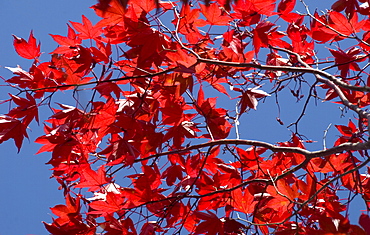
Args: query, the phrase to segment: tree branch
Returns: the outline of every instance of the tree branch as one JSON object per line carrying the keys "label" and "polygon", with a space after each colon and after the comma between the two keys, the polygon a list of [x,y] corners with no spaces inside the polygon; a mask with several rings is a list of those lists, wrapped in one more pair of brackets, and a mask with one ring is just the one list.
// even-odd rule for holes
{"label": "tree branch", "polygon": [[258,147],[262,147],[270,150],[273,152],[277,152],[296,153],[304,155],[306,158],[310,159],[318,157],[321,157],[333,154],[340,153],[344,151],[351,151],[366,150],[370,148],[370,142],[358,143],[353,143],[347,142],[337,146],[327,149],[315,151],[311,151],[304,149],[296,147],[286,147],[278,146],[265,142],[252,140],[232,139],[222,139],[220,140],[216,140],[205,143],[193,145],[182,149],[169,151],[164,152],[151,155],[147,157],[135,160],[134,162],[139,162],[144,161],[162,156],[173,154],[178,154],[193,150],[220,145],[246,145]]}

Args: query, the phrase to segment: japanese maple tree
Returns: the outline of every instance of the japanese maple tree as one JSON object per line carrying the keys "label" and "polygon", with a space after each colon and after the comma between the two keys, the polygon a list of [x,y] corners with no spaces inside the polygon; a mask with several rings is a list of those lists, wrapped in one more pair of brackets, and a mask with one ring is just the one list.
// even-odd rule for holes
{"label": "japanese maple tree", "polygon": [[[211,235],[244,234],[370,234],[370,171],[369,167],[370,97],[369,55],[370,51],[370,0],[332,1],[330,9],[313,10],[314,1],[278,0],[198,1],[100,0],[92,9],[101,20],[95,23],[82,14],[81,22],[68,22],[67,35],[49,35],[59,45],[45,57],[42,45],[31,30],[28,39],[13,35],[14,47],[19,56],[29,60],[30,68],[7,67],[15,76],[3,78],[2,86],[7,86],[15,91],[2,103],[4,112],[0,119],[0,143],[12,139],[19,152],[25,138],[31,138],[27,127],[33,122],[39,123],[45,134],[32,140],[41,146],[37,153],[49,152],[51,175],[60,185],[59,189],[66,199],[58,205],[50,205],[53,218],[43,223],[50,234],[207,234]],[[266,123],[257,114],[267,104],[271,110],[266,114],[273,118],[273,123]],[[327,129],[320,129],[317,125],[333,115],[340,116],[326,123]],[[341,108],[337,114],[329,113],[323,104]],[[82,103],[75,93],[83,93],[90,101]],[[262,132],[266,139],[256,139],[252,130]],[[255,116],[261,128],[249,126]],[[351,207],[355,200],[361,203],[360,209]],[[290,136],[276,134],[284,128]],[[54,96],[62,92],[66,98],[61,100]],[[277,127],[267,131],[266,125]]]}

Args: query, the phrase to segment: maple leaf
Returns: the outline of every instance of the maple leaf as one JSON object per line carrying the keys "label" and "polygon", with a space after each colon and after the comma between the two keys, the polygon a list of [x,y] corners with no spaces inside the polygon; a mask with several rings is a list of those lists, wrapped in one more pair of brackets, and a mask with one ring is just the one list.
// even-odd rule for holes
{"label": "maple leaf", "polygon": [[181,124],[168,129],[167,133],[165,134],[164,139],[166,140],[170,138],[173,138],[173,146],[177,148],[181,148],[181,146],[184,142],[185,141],[185,137],[188,138],[195,138],[197,137],[196,132],[200,132],[200,131],[196,126],[197,124],[193,122],[189,121],[184,121],[180,123]]}
{"label": "maple leaf", "polygon": [[[145,12],[146,14],[150,12],[156,8],[156,7],[163,6],[162,4],[167,4],[164,1],[160,2],[158,0],[157,4],[155,1],[143,0],[130,0],[130,6],[133,6],[135,8],[139,8],[140,10]],[[139,11],[137,10],[135,9],[135,11]]]}
{"label": "maple leaf", "polygon": [[97,25],[98,25],[102,28],[106,26],[115,25],[119,24],[124,21],[126,10],[120,3],[120,0],[110,0],[109,3],[107,2],[104,4],[97,4],[91,7],[95,10],[95,13],[99,16],[103,18]]}
{"label": "maple leaf", "polygon": [[241,149],[236,147],[237,154],[238,154],[240,158],[240,162],[233,164],[235,166],[240,165],[240,167],[243,167],[251,170],[257,167],[258,163],[258,162],[262,162],[263,160],[264,159],[259,156],[259,152],[254,148],[250,148],[246,150]]}
{"label": "maple leaf", "polygon": [[275,5],[276,0],[239,0],[241,1],[236,1],[234,8],[235,9],[237,13],[232,14],[234,17],[243,19],[243,21],[240,25],[247,26],[258,23],[261,17],[261,15],[271,16],[275,14],[273,11],[274,11]]}
{"label": "maple leaf", "polygon": [[132,181],[136,188],[141,191],[148,189],[154,190],[158,188],[161,184],[163,182],[161,182],[159,170],[157,166],[155,165],[152,167],[145,165],[143,167],[142,165],[143,174],[137,174],[129,176],[128,176]]}
{"label": "maple leaf", "polygon": [[14,74],[19,76],[12,77],[12,78],[7,80],[7,82],[18,84],[19,84],[19,86],[23,88],[26,87],[30,86],[33,87],[31,85],[34,79],[34,76],[33,76],[28,72],[24,70],[18,65],[16,68],[8,67],[4,67],[9,70]]}
{"label": "maple leaf", "polygon": [[155,232],[162,232],[164,231],[160,226],[157,221],[150,221],[146,223],[142,226],[141,232],[140,230],[140,235],[153,235],[157,233]]}
{"label": "maple leaf", "polygon": [[229,21],[231,20],[229,16],[225,15],[224,14],[224,13],[217,4],[212,4],[208,6],[202,5],[201,4],[202,13],[206,18],[208,22],[212,25],[228,25]]}
{"label": "maple leaf", "polygon": [[[113,92],[118,100],[122,91],[119,87],[115,82],[101,82],[103,83],[98,83],[96,87],[95,88],[101,95],[107,99],[112,98],[112,97],[111,93]],[[111,77],[114,74],[111,72],[106,76],[101,78],[100,81],[108,81]]]}
{"label": "maple leaf", "polygon": [[[113,134],[111,140],[110,139],[111,144],[105,149],[98,153],[100,154],[104,154],[108,156],[108,164],[109,166],[113,165],[118,164],[132,165],[138,154],[137,151],[134,146],[133,146],[126,140],[116,134]],[[135,124],[133,123],[129,123],[133,125]]]}
{"label": "maple leaf", "polygon": [[246,214],[249,213],[253,212],[254,208],[253,201],[254,201],[254,197],[250,192],[249,190],[244,190],[244,195],[243,192],[241,189],[236,189],[238,190],[233,190],[231,193],[232,198],[231,202],[233,202],[231,204],[236,210]]}
{"label": "maple leaf", "polygon": [[185,35],[186,39],[191,43],[197,44],[196,43],[203,37],[200,33],[197,27],[202,27],[206,25],[206,21],[204,20],[199,19],[199,15],[200,9],[191,9],[189,5],[190,4],[184,4],[181,9],[180,14],[178,19],[172,21],[174,25],[178,25],[178,29],[181,34]]}
{"label": "maple leaf", "polygon": [[[221,108],[215,108],[216,102],[216,98],[209,98],[204,101],[204,92],[201,86],[198,93],[196,109],[197,109],[198,113],[206,118],[206,122],[209,127],[211,131],[212,136],[216,139],[222,139],[227,137],[229,133],[231,128],[231,124],[226,120],[226,110]],[[203,137],[209,138],[211,134],[208,134]]]}
{"label": "maple leaf", "polygon": [[113,98],[112,98],[106,101],[106,103],[102,102],[94,102],[93,105],[93,109],[89,115],[89,125],[88,123],[89,128],[97,129],[101,129],[106,128],[115,121],[115,115],[118,107],[115,102]]}
{"label": "maple leaf", "polygon": [[166,169],[163,173],[161,177],[162,178],[166,178],[166,182],[168,186],[172,186],[176,180],[177,179],[179,179],[181,181],[183,178],[183,168],[179,165],[172,165]]}
{"label": "maple leaf", "polygon": [[339,0],[332,4],[331,8],[336,11],[339,12],[345,10],[346,16],[347,14],[349,18],[352,18],[356,10],[356,7],[358,10],[359,6],[358,1],[356,0]]}
{"label": "maple leaf", "polygon": [[16,37],[18,36],[13,35],[14,39],[13,44],[16,51],[21,57],[28,59],[37,59],[40,55],[40,42],[37,46],[36,40],[33,35],[33,33],[31,30],[30,35],[28,41],[28,42],[22,38]]}
{"label": "maple leaf", "polygon": [[347,36],[351,35],[352,33],[356,33],[360,31],[365,22],[366,21],[362,21],[358,22],[358,16],[356,12],[353,16],[353,17],[349,19],[340,13],[335,11],[333,11],[329,13],[329,18],[332,23],[329,25],[339,32]]}
{"label": "maple leaf", "polygon": [[354,123],[350,120],[348,124],[348,126],[340,125],[335,125],[336,127],[343,136],[352,137],[354,133],[356,133],[358,131]]}
{"label": "maple leaf", "polygon": [[109,59],[112,52],[111,49],[111,44],[109,43],[105,44],[107,45],[102,44],[104,43],[98,42],[97,43],[98,48],[94,47],[90,47],[89,49],[93,56],[93,58],[95,61],[97,63],[102,61],[107,64],[109,63]]}
{"label": "maple leaf", "polygon": [[[81,38],[79,38],[75,32],[70,26],[71,25],[67,25],[68,27],[68,33],[67,37],[59,35],[48,34],[53,38],[54,42],[55,41],[60,45],[68,48],[71,49],[70,47],[75,47],[76,45],[80,45],[82,41]],[[57,53],[58,47],[56,50],[50,53],[50,54]]]}
{"label": "maple leaf", "polygon": [[253,88],[248,88],[247,91],[243,91],[241,96],[238,97],[241,97],[240,102],[239,100],[240,114],[244,113],[247,107],[251,108],[255,110],[257,109],[258,101],[257,99],[260,98],[267,97],[265,96],[270,96],[269,94],[263,91],[258,89],[259,88],[262,86],[258,86]]}
{"label": "maple leaf", "polygon": [[370,220],[369,215],[363,214],[361,214],[359,218],[359,223],[365,230],[368,235],[370,232]]}
{"label": "maple leaf", "polygon": [[71,219],[75,216],[77,216],[80,209],[80,199],[78,198],[74,198],[68,194],[65,199],[66,199],[66,205],[57,205],[51,208],[51,210],[58,218],[54,221],[59,225],[63,225],[71,221]]}
{"label": "maple leaf", "polygon": [[92,170],[91,168],[86,168],[82,170],[81,175],[81,182],[74,187],[78,188],[82,188],[86,187],[89,188],[88,191],[94,191],[98,190],[105,184],[109,183],[110,179],[111,178],[106,177],[104,166],[101,166],[98,170],[97,172]]}
{"label": "maple leaf", "polygon": [[232,13],[232,17],[235,18],[242,19],[241,26],[249,26],[258,23],[261,17],[261,15],[256,12],[251,2],[249,1],[237,1],[235,7],[236,13]]}
{"label": "maple leaf", "polygon": [[[35,98],[41,98],[45,92],[50,91],[50,90],[40,88],[45,88],[50,86],[54,86],[60,82],[63,78],[64,74],[63,72],[57,69],[52,67],[50,62],[46,62],[38,65],[33,64],[31,68],[30,67],[29,72],[24,70],[19,66],[15,68],[5,67],[10,70],[13,74],[17,75],[7,80],[7,82],[15,84],[21,88],[28,88],[37,90],[33,96]],[[46,79],[46,77],[49,78],[51,79]]]}
{"label": "maple leaf", "polygon": [[94,201],[89,204],[90,208],[94,209],[96,211],[90,211],[89,214],[100,214],[103,216],[105,216],[121,210],[122,208],[123,199],[121,195],[111,192],[107,192],[106,197],[105,195],[105,200],[96,200]]}
{"label": "maple leaf", "polygon": [[101,28],[97,26],[93,26],[90,20],[83,15],[82,14],[82,18],[83,24],[76,22],[70,22],[73,26],[79,33],[78,36],[82,39],[95,39],[100,36],[101,32]]}
{"label": "maple leaf", "polygon": [[361,69],[357,63],[365,60],[365,57],[362,55],[357,55],[362,52],[359,48],[355,47],[352,48],[346,52],[345,52],[339,48],[338,50],[329,49],[329,50],[335,58],[335,61],[337,65],[338,63],[338,68],[341,72],[341,77],[346,78],[349,73],[349,70],[358,71],[362,70]]}
{"label": "maple leaf", "polygon": [[296,0],[282,0],[279,4],[277,10],[279,14],[285,14],[291,12],[294,8],[296,4]]}
{"label": "maple leaf", "polygon": [[132,235],[137,234],[134,223],[131,218],[127,217],[129,218],[124,219],[120,218],[118,219],[113,216],[109,214],[108,214],[106,215],[105,216],[106,222],[101,225],[103,227],[104,225],[105,232],[106,230],[107,234],[125,234]]}
{"label": "maple leaf", "polygon": [[304,18],[300,15],[294,12],[291,12],[294,8],[296,4],[296,0],[283,0],[279,3],[277,11],[280,17],[286,21],[291,23],[292,22],[296,22]]}
{"label": "maple leaf", "polygon": [[292,42],[292,46],[284,47],[287,48],[292,47],[292,51],[299,53],[304,61],[311,60],[312,62],[311,56],[313,56],[314,44],[313,42],[308,42],[306,41],[307,37],[308,32],[309,34],[309,29],[304,26],[305,25],[299,26],[294,23],[293,23],[291,24],[290,24],[287,30],[288,37],[290,38]]}
{"label": "maple leaf", "polygon": [[267,16],[271,16],[275,14],[276,13],[273,13],[276,4],[274,3],[277,1],[273,0],[249,0],[253,5],[254,10],[258,13],[261,14],[263,14]]}
{"label": "maple leaf", "polygon": [[194,213],[198,219],[205,220],[202,222],[196,227],[195,232],[197,234],[207,233],[208,234],[218,234],[218,232],[223,230],[222,228],[223,226],[222,221],[213,213],[209,211],[206,213],[198,211],[195,211]]}
{"label": "maple leaf", "polygon": [[18,106],[10,111],[7,115],[14,118],[23,118],[24,116],[23,122],[26,126],[35,118],[38,123],[39,121],[38,114],[38,110],[35,99],[28,93],[26,93],[26,95],[27,99],[9,94],[12,98],[13,102],[17,104]]}
{"label": "maple leaf", "polygon": [[294,201],[295,198],[299,197],[299,194],[297,188],[293,186],[288,184],[287,180],[279,180],[277,183],[277,188],[280,194],[284,195],[290,199],[292,201]]}
{"label": "maple leaf", "polygon": [[197,60],[193,55],[187,53],[182,49],[178,43],[173,43],[172,46],[171,51],[167,52],[166,55],[167,58],[175,63],[185,66],[185,68],[189,68],[194,65],[196,64]]}
{"label": "maple leaf", "polygon": [[[322,43],[329,41],[338,36],[336,32],[327,28],[326,25],[329,25],[327,18],[323,15],[320,16],[316,11],[314,14],[315,19],[311,21],[311,26],[310,35],[313,39],[321,42]],[[327,24],[325,25],[321,24],[323,23]]]}
{"label": "maple leaf", "polygon": [[57,219],[53,219],[53,223],[51,224],[44,222],[43,223],[45,227],[51,234],[56,235],[66,235],[79,234],[92,235],[96,233],[96,228],[92,228],[84,222],[81,215],[79,214],[80,210],[80,197],[74,198],[69,195],[71,194],[67,194],[66,199],[66,205],[57,205],[50,210],[59,217]]}
{"label": "maple leaf", "polygon": [[348,218],[343,217],[342,215],[338,215],[336,219],[330,218],[332,217],[320,216],[319,223],[320,227],[324,234],[332,233],[333,234],[337,233],[338,234],[350,234],[349,232],[350,228],[350,224]]}
{"label": "maple leaf", "polygon": [[252,32],[253,36],[253,43],[255,50],[255,52],[257,55],[261,47],[267,47],[269,43],[268,32],[275,24],[274,24],[270,22],[262,22],[261,24],[260,22]]}
{"label": "maple leaf", "polygon": [[221,218],[221,220],[223,223],[224,230],[226,234],[242,234],[244,230],[248,227],[243,224],[238,222],[234,219],[227,217],[224,218]]}
{"label": "maple leaf", "polygon": [[10,138],[14,139],[15,144],[17,147],[19,152],[22,145],[22,144],[24,137],[28,137],[26,130],[27,126],[25,124],[18,120],[14,118],[5,116],[0,116],[0,144],[5,141],[9,140]]}
{"label": "maple leaf", "polygon": [[348,126],[340,125],[335,125],[335,126],[342,135],[341,137],[336,140],[335,145],[336,146],[346,142],[350,142],[354,143],[359,142],[363,142],[360,138],[356,137],[356,133],[359,131],[354,123],[350,120],[348,124]]}

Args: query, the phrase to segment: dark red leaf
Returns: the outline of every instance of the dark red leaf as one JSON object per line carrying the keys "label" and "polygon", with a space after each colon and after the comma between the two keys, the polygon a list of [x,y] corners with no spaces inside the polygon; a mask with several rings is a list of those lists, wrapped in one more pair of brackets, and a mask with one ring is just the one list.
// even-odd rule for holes
{"label": "dark red leaf", "polygon": [[14,141],[18,149],[18,153],[20,150],[24,137],[28,137],[26,130],[27,126],[17,119],[5,116],[0,116],[0,143],[1,143],[12,138]]}
{"label": "dark red leaf", "polygon": [[367,234],[370,234],[370,219],[369,215],[365,214],[361,214],[361,216],[359,218],[359,223],[364,230],[365,230]]}

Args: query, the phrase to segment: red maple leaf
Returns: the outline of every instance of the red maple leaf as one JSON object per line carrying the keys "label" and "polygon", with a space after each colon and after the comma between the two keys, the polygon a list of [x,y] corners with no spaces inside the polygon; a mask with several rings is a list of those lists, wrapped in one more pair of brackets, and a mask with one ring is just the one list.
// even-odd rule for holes
{"label": "red maple leaf", "polygon": [[231,18],[223,13],[226,13],[222,11],[221,11],[220,7],[216,4],[210,4],[209,6],[201,5],[202,12],[203,14],[206,18],[208,22],[212,25],[228,25],[229,21],[231,21]]}
{"label": "red maple leaf", "polygon": [[89,124],[89,128],[98,129],[106,128],[115,121],[115,115],[118,107],[117,106],[114,100],[115,99],[108,99],[106,103],[102,102],[94,102],[93,105],[93,109],[91,113],[90,114]]}
{"label": "red maple leaf", "polygon": [[[109,1],[110,2],[104,1],[106,3],[102,4],[100,3],[93,6],[92,7],[97,15],[103,18],[98,24],[101,28],[102,27],[110,25],[115,25],[120,23],[123,22],[125,17],[126,11],[125,7],[120,3],[120,0],[113,0]],[[103,0],[100,0],[101,3]]]}
{"label": "red maple leaf", "polygon": [[359,6],[358,1],[356,0],[338,0],[332,5],[332,9],[338,12],[345,10],[346,16],[347,14],[349,18],[353,18],[352,17],[356,10],[356,7],[358,10]]}
{"label": "red maple leaf", "polygon": [[166,169],[163,173],[161,177],[164,178],[166,178],[166,182],[168,186],[170,186],[174,185],[175,181],[178,179],[181,181],[183,178],[183,167],[182,167],[179,165],[172,165]]}
{"label": "red maple leaf", "polygon": [[[77,35],[73,29],[68,25],[68,33],[67,37],[61,36],[62,35],[58,35],[48,34],[60,45],[68,48],[71,47],[75,47],[76,45],[80,45],[82,41]],[[55,51],[59,49],[57,47],[57,49],[50,54],[55,53],[56,53]]]}
{"label": "red maple leaf", "polygon": [[369,215],[364,214],[361,214],[360,218],[359,216],[359,224],[364,228],[368,235],[369,233],[370,235],[370,220]]}
{"label": "red maple leaf", "polygon": [[84,40],[85,39],[94,39],[100,36],[101,32],[101,28],[96,26],[93,26],[90,20],[83,15],[82,14],[82,18],[83,24],[76,22],[74,22],[70,21],[70,22],[73,26],[80,34],[78,35],[79,37],[80,38]]}
{"label": "red maple leaf", "polygon": [[339,32],[347,36],[351,35],[352,33],[356,33],[360,31],[365,22],[366,21],[362,21],[358,22],[358,17],[357,13],[354,14],[352,18],[349,19],[339,12],[333,11],[329,13],[329,18],[331,22],[330,26],[332,27]]}
{"label": "red maple leaf", "polygon": [[296,4],[296,0],[282,0],[279,4],[277,10],[279,14],[286,14],[292,11],[294,8]]}
{"label": "red maple leaf", "polygon": [[359,131],[354,123],[350,120],[348,124],[348,126],[340,125],[335,125],[335,126],[342,135],[342,136],[337,139],[334,145],[337,146],[343,143],[348,142],[356,143],[357,142],[363,142],[361,139],[356,136],[356,135]]}
{"label": "red maple leaf", "polygon": [[274,11],[275,7],[275,0],[249,0],[253,5],[254,11],[260,14],[266,15],[267,16],[271,16],[275,14],[273,11]]}
{"label": "red maple leaf", "polygon": [[132,181],[136,189],[141,190],[139,191],[149,190],[147,189],[154,190],[156,189],[162,184],[159,170],[157,166],[155,165],[152,167],[145,165],[142,168],[143,174],[137,174],[128,176]]}
{"label": "red maple leaf", "polygon": [[111,192],[107,192],[105,199],[106,200],[96,200],[90,203],[89,206],[96,211],[92,211],[88,213],[90,214],[101,214],[105,216],[106,215],[111,214],[118,211],[122,209],[122,206],[123,200],[121,195]]}
{"label": "red maple leaf", "polygon": [[196,64],[197,60],[193,55],[189,54],[182,49],[177,43],[174,43],[170,46],[172,46],[171,51],[167,52],[166,55],[167,58],[175,63],[185,66],[187,68],[189,68],[195,64]]}
{"label": "red maple leaf", "polygon": [[206,118],[206,122],[209,128],[211,133],[204,136],[204,137],[209,138],[211,134],[216,139],[222,139],[227,137],[229,133],[231,128],[231,124],[225,119],[227,111],[221,108],[216,108],[216,98],[212,98],[204,99],[204,92],[201,86],[198,93],[197,102],[196,108],[198,113]]}
{"label": "red maple leaf", "polygon": [[248,107],[256,110],[258,104],[258,100],[256,99],[268,96],[270,96],[269,94],[261,90],[258,90],[259,86],[258,87],[250,88],[247,89],[247,91],[243,91],[241,97],[239,104],[240,108],[240,114],[242,114],[246,109]]}
{"label": "red maple leaf", "polygon": [[[97,85],[95,88],[101,95],[107,99],[112,98],[112,97],[111,93],[113,92],[118,100],[122,91],[119,87],[115,82],[103,82],[98,84]],[[111,78],[113,73],[112,72],[108,74],[108,75],[101,78],[100,81],[107,81]]]}
{"label": "red maple leaf", "polygon": [[194,213],[198,219],[205,220],[202,222],[196,227],[195,232],[197,234],[201,234],[205,233],[210,234],[217,234],[221,231],[223,230],[223,225],[221,221],[217,216],[217,215],[209,211],[206,213],[198,211],[195,211]]}
{"label": "red maple leaf", "polygon": [[89,48],[91,53],[92,53],[94,61],[97,63],[102,61],[107,64],[108,64],[110,59],[109,59],[112,52],[111,50],[111,46],[108,42],[105,46],[104,43],[98,42],[96,42],[96,43],[98,47],[91,47]]}
{"label": "red maple leaf", "polygon": [[98,170],[98,172],[93,171],[91,168],[85,168],[81,173],[81,181],[78,185],[74,186],[77,188],[81,188],[88,187],[88,191],[94,191],[99,190],[102,186],[110,181],[110,178],[106,177],[104,166],[101,166]]}
{"label": "red maple leaf", "polygon": [[37,59],[40,55],[40,42],[37,46],[36,40],[33,35],[33,33],[31,30],[30,35],[28,41],[28,42],[22,38],[16,37],[18,36],[13,35],[14,39],[13,44],[16,51],[21,57],[28,59]]}
{"label": "red maple leaf", "polygon": [[71,54],[71,57],[76,54],[75,51],[76,46],[80,45],[82,41],[81,38],[78,37],[73,29],[68,25],[68,35],[66,38],[65,36],[49,34],[53,39],[56,42],[61,46],[56,48],[55,50],[50,53],[51,54]]}
{"label": "red maple leaf", "polygon": [[14,118],[23,118],[24,116],[23,122],[26,126],[35,118],[37,122],[39,122],[38,115],[38,109],[34,98],[28,92],[26,95],[27,99],[9,94],[12,98],[13,102],[17,104],[19,106],[17,107],[12,109],[7,115]]}
{"label": "red maple leaf", "polygon": [[269,45],[269,41],[268,36],[269,30],[276,24],[274,24],[270,22],[262,22],[261,24],[260,22],[252,32],[253,36],[253,43],[255,50],[255,52],[257,55],[261,47],[266,47]]}
{"label": "red maple leaf", "polygon": [[171,2],[171,3],[164,1],[160,1],[144,0],[130,0],[129,4],[136,10],[134,11],[138,11],[137,8],[146,13],[148,13],[155,9],[159,7],[162,7],[166,9],[170,9],[177,4]]}
{"label": "red maple leaf", "polygon": [[0,144],[3,142],[12,138],[14,141],[18,149],[18,153],[20,150],[24,137],[28,137],[26,130],[27,126],[17,119],[10,117],[4,116],[0,116]]}
{"label": "red maple leaf", "polygon": [[[324,26],[329,25],[328,21],[325,15],[321,15],[321,17],[316,11],[314,14],[315,20],[312,20],[311,25],[310,36],[315,40],[319,41],[323,43],[333,39],[334,38],[338,36],[337,33],[332,30]],[[327,25],[322,25],[322,23],[324,23]]]}
{"label": "red maple leaf", "polygon": [[58,216],[58,219],[53,219],[53,223],[51,224],[44,222],[43,223],[45,227],[51,234],[56,235],[65,235],[80,234],[91,235],[95,234],[96,228],[88,225],[84,222],[81,215],[79,214],[80,210],[80,201],[79,203],[80,198],[73,198],[68,194],[66,197],[66,205],[57,205],[51,209],[54,214]]}
{"label": "red maple leaf", "polygon": [[70,222],[71,218],[72,218],[77,215],[80,209],[80,203],[79,199],[72,198],[69,194],[66,197],[66,205],[57,205],[51,208],[51,210],[58,218],[54,221],[59,225],[63,225],[69,222]]}
{"label": "red maple leaf", "polygon": [[356,71],[360,71],[361,70],[357,63],[365,60],[365,58],[363,55],[361,59],[361,55],[357,55],[362,52],[359,48],[355,47],[354,47],[346,52],[345,52],[339,48],[338,50],[329,49],[329,50],[335,58],[335,61],[338,66],[338,68],[341,72],[341,77],[346,78],[350,70]]}
{"label": "red maple leaf", "polygon": [[104,225],[104,230],[109,234],[125,234],[132,235],[137,234],[136,229],[134,223],[130,217],[129,217],[125,219],[121,218],[117,219],[112,215],[109,214],[105,215],[106,222],[103,224],[101,224],[102,228]]}

